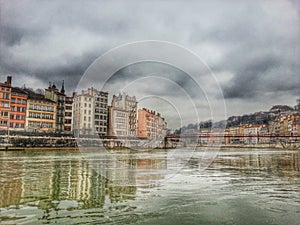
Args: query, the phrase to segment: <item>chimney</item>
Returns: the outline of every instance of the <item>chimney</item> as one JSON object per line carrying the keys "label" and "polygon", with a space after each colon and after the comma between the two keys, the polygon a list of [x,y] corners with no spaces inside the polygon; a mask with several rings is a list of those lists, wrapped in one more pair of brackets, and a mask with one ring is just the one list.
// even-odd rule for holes
{"label": "chimney", "polygon": [[74,98],[77,94],[77,92],[73,92],[72,94],[72,98]]}
{"label": "chimney", "polygon": [[12,76],[7,76],[7,82],[6,82],[8,86],[11,86],[12,82]]}

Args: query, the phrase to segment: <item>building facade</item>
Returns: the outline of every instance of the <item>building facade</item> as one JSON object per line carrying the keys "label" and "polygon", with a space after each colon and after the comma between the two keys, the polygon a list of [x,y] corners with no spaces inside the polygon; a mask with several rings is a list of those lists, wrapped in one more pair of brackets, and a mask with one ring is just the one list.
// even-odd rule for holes
{"label": "building facade", "polygon": [[167,134],[167,121],[166,123],[165,118],[161,117],[161,116],[158,112],[157,117],[157,136],[159,139],[164,138]]}
{"label": "building facade", "polygon": [[63,81],[61,90],[59,91],[54,83],[51,86],[51,82],[46,90],[45,88],[45,99],[51,100],[57,104],[57,109],[56,114],[57,112],[56,119],[56,126],[55,124],[56,129],[55,132],[60,133],[64,132],[65,131],[64,127],[65,117],[65,105],[66,97],[64,87],[64,81]]}
{"label": "building facade", "polygon": [[108,97],[108,93],[106,92],[99,91],[93,88],[89,88],[86,90],[82,90],[81,94],[75,94],[73,104],[73,130],[76,135],[96,135],[103,136],[107,135],[108,106],[107,105]]}
{"label": "building facade", "polygon": [[74,133],[76,136],[81,135],[92,135],[93,133],[94,116],[93,112],[94,108],[94,98],[92,94],[92,90],[90,88],[86,91],[82,90],[82,93],[78,95],[76,94],[74,97],[72,109],[73,113],[73,122],[72,120],[73,125],[73,129]]}
{"label": "building facade", "polygon": [[27,101],[28,95],[26,91],[21,88],[13,87],[12,86],[11,93],[11,100],[10,104],[11,108],[10,115],[10,129],[12,130],[21,131],[25,130],[26,116],[27,105]]}
{"label": "building facade", "polygon": [[108,93],[106,92],[98,91],[94,89],[94,93],[93,94],[95,103],[94,108],[95,106],[94,113],[94,133],[100,136],[105,136],[107,135],[108,127]]}
{"label": "building facade", "polygon": [[112,106],[110,107],[109,108],[109,136],[126,137],[128,137],[130,132],[129,131],[129,113],[127,110],[116,108]]}
{"label": "building facade", "polygon": [[109,109],[109,133],[108,131],[109,136],[128,137],[136,137],[137,135],[137,103],[135,95],[134,97],[130,96],[125,93],[119,93],[116,97],[116,95],[113,96],[112,101],[111,107]]}
{"label": "building facade", "polygon": [[73,100],[73,96],[71,97],[66,97],[65,100],[65,109],[64,126],[64,132],[67,133],[71,133],[72,131],[72,108]]}
{"label": "building facade", "polygon": [[162,118],[160,114],[148,109],[144,108],[138,110],[138,137],[140,138],[157,139],[161,139],[165,137],[167,130],[167,125],[166,121]]}
{"label": "building facade", "polygon": [[9,76],[7,77],[7,81],[3,83],[0,83],[0,129],[7,129],[9,128],[10,112],[11,91],[11,82],[12,78],[13,77]]}
{"label": "building facade", "polygon": [[26,93],[28,93],[27,107],[25,128],[27,131],[36,132],[55,132],[56,130],[56,120],[57,106],[56,102],[53,101],[48,99],[45,99],[43,95],[35,93],[31,91]]}
{"label": "building facade", "polygon": [[266,143],[268,142],[268,138],[260,137],[267,134],[266,133],[268,132],[268,129],[266,125],[256,124],[245,124],[247,125],[243,125],[244,129],[244,143],[247,144],[251,144]]}

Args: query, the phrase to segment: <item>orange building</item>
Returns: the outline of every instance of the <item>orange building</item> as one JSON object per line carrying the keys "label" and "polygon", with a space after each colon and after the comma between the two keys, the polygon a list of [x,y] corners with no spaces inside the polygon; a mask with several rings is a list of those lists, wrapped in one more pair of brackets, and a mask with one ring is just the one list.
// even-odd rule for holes
{"label": "orange building", "polygon": [[15,130],[25,130],[26,115],[27,101],[28,96],[26,92],[22,89],[17,87],[12,87],[11,91],[11,95],[10,108],[11,109],[10,114],[10,120],[9,124],[10,129]]}
{"label": "orange building", "polygon": [[167,125],[166,121],[162,118],[160,114],[148,109],[144,108],[138,110],[138,136],[139,138],[160,139],[165,137],[166,135]]}
{"label": "orange building", "polygon": [[7,81],[3,83],[0,83],[0,129],[8,129],[9,125],[10,111],[10,107],[11,89],[11,76],[7,76]]}

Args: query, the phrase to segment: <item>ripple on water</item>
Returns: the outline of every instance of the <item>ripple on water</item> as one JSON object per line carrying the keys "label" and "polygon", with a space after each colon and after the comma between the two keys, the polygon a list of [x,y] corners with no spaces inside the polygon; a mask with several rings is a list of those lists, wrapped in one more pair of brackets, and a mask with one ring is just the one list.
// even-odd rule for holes
{"label": "ripple on water", "polygon": [[[1,186],[9,200],[4,203],[3,197],[0,198],[2,204],[0,220],[2,224],[122,224],[296,224],[300,220],[299,201],[299,174],[297,153],[277,151],[240,151],[222,152],[208,170],[200,170],[201,155],[194,154],[200,159],[186,160],[179,161],[184,152],[180,152],[172,155],[162,152],[156,153],[145,152],[135,154],[118,152],[115,156],[120,158],[121,164],[113,164],[105,155],[98,152],[91,152],[92,161],[84,161],[81,154],[63,152],[31,153],[21,153],[13,157],[13,152],[8,158],[2,157],[0,174]],[[105,166],[105,177],[102,177],[90,162]],[[167,177],[175,169],[178,174]],[[22,193],[15,196],[11,193]]]}

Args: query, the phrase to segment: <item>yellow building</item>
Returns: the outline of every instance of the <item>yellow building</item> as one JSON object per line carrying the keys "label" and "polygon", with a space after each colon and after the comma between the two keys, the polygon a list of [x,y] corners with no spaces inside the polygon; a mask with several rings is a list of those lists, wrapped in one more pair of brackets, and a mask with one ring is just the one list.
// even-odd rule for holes
{"label": "yellow building", "polygon": [[29,97],[27,102],[26,123],[25,127],[27,131],[42,132],[55,132],[56,116],[56,103],[53,101],[44,98],[44,96],[33,92],[29,92]]}

